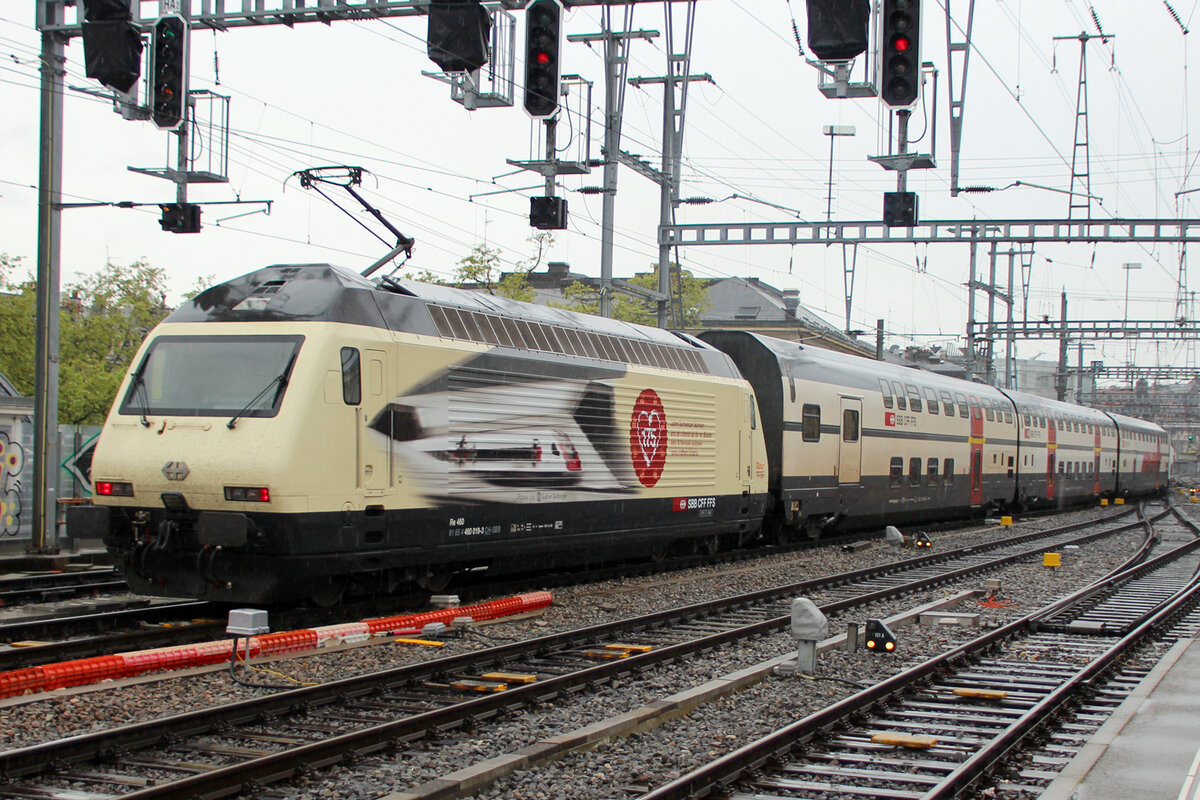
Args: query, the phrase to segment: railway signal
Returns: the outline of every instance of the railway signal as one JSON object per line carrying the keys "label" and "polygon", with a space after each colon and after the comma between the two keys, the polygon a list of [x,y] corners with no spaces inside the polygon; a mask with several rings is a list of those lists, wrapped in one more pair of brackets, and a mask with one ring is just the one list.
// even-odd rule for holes
{"label": "railway signal", "polygon": [[187,100],[188,56],[188,26],[185,18],[177,14],[161,16],[155,23],[152,38],[152,56],[150,97],[152,118],[156,126],[163,129],[173,129],[178,127],[184,119]]}
{"label": "railway signal", "polygon": [[866,50],[868,43],[868,31],[871,5],[868,0],[807,0],[808,45],[820,61],[847,61],[854,58]]}
{"label": "railway signal", "polygon": [[476,0],[432,0],[429,6],[427,36],[427,55],[444,72],[473,72],[488,63],[491,19],[486,9]]}
{"label": "railway signal", "polygon": [[160,204],[162,215],[159,222],[163,231],[174,233],[198,233],[201,229],[201,208],[199,204],[185,203]]}
{"label": "railway signal", "polygon": [[557,111],[561,72],[560,65],[560,55],[562,39],[562,7],[559,0],[536,0],[526,8],[526,32],[524,109],[533,117],[548,117]]}
{"label": "railway signal", "polygon": [[918,216],[918,199],[915,192],[884,192],[883,223],[889,227],[913,227],[917,224]]}
{"label": "railway signal", "polygon": [[880,51],[881,55],[880,88],[881,99],[887,105],[893,107],[908,107],[916,101],[919,87],[920,63],[920,0],[883,0],[880,24]]}
{"label": "railway signal", "polygon": [[86,75],[122,93],[129,93],[134,87],[141,72],[142,39],[140,29],[132,20],[130,0],[84,0],[84,17],[81,27]]}
{"label": "railway signal", "polygon": [[865,635],[866,639],[865,644],[867,650],[876,653],[891,653],[895,651],[897,645],[895,636],[883,621],[876,619],[867,620]]}
{"label": "railway signal", "polygon": [[565,198],[553,196],[536,196],[530,198],[530,226],[542,230],[563,230],[567,228],[568,210],[568,204]]}

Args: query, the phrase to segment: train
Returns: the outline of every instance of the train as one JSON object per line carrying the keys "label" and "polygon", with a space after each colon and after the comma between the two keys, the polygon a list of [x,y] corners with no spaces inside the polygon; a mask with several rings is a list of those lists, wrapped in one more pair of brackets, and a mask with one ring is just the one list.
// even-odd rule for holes
{"label": "train", "polygon": [[102,540],[131,588],[140,593],[245,604],[336,603],[347,593],[382,593],[407,585],[440,592],[460,573],[523,574],[817,537],[825,532],[1144,494],[1165,489],[1170,460],[1167,435],[1153,423],[744,331],[712,330],[693,335],[408,280],[369,278],[329,264],[272,265],[207,289],[168,315],[146,338],[126,375],[98,439],[92,462],[93,503],[68,508],[68,534]]}

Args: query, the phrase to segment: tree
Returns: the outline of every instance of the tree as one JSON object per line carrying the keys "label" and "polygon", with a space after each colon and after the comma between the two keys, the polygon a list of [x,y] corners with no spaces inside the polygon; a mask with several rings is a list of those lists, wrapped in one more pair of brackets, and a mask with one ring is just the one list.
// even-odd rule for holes
{"label": "tree", "polygon": [[499,274],[500,260],[501,251],[482,243],[475,244],[470,253],[459,261],[454,273],[455,285],[462,287],[465,284],[472,284],[477,287],[485,290],[490,294],[495,294],[494,283]]}
{"label": "tree", "polygon": [[[61,295],[59,342],[59,422],[66,424],[102,424],[136,351],[150,329],[165,316],[165,272],[140,261],[124,267],[112,264],[63,287]],[[0,298],[0,369],[23,394],[32,395],[34,387],[36,281],[31,277],[15,285],[8,276],[20,259],[0,259],[0,288],[11,293]]]}
{"label": "tree", "polygon": [[[702,313],[710,306],[707,297],[708,283],[672,263],[672,296],[682,298],[682,319],[676,319],[674,298],[670,304],[670,325],[676,328],[694,328],[700,326]],[[615,292],[612,301],[612,318],[652,326],[657,324],[657,302],[621,292]],[[564,295],[569,302],[562,306],[567,309],[591,314],[599,314],[599,285],[588,285],[577,281],[564,289]],[[646,289],[657,290],[659,281],[655,272],[645,272],[636,275],[627,282]]]}

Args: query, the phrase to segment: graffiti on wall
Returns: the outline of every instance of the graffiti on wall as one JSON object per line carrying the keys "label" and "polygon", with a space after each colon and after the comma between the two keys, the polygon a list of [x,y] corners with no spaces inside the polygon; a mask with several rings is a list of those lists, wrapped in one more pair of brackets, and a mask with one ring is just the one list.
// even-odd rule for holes
{"label": "graffiti on wall", "polygon": [[14,537],[19,535],[22,516],[21,481],[24,474],[26,459],[24,450],[7,429],[0,429],[0,536]]}

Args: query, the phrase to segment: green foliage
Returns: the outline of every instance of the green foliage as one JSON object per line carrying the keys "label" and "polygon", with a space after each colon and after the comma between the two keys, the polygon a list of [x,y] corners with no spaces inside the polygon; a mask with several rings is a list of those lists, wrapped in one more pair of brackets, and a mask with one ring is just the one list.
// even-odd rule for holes
{"label": "green foliage", "polygon": [[481,243],[474,245],[470,253],[459,261],[454,273],[455,285],[460,286],[471,284],[486,290],[489,294],[495,294],[495,281],[499,277],[500,259],[501,251],[497,248],[493,248]]}
{"label": "green foliage", "polygon": [[[165,272],[140,261],[126,266],[110,265],[61,288],[59,331],[59,422],[67,424],[102,424],[120,383],[146,333],[165,316]],[[35,381],[35,330],[36,284],[32,278],[14,285],[8,275],[20,259],[1,258],[0,286],[10,293],[0,297],[0,369],[24,395],[32,395]]]}
{"label": "green foliage", "polygon": [[[675,319],[675,312],[671,312],[670,325],[675,328],[691,328],[700,326],[701,315],[708,307],[707,282],[692,275],[689,271],[679,269],[677,265],[672,265],[673,295],[682,294],[682,320]],[[652,326],[657,323],[657,302],[617,291],[612,295],[612,318]],[[576,282],[564,288],[564,295],[569,302],[562,307],[583,313],[598,314],[600,306],[599,287]],[[628,279],[630,284],[657,291],[658,281],[655,272],[645,272]],[[670,307],[676,307],[673,300]]]}
{"label": "green foliage", "polygon": [[197,277],[194,282],[192,288],[183,294],[183,299],[187,301],[191,300],[214,285],[215,275],[210,274]]}
{"label": "green foliage", "polygon": [[527,302],[531,302],[535,299],[536,294],[529,284],[527,272],[512,272],[502,276],[497,286],[497,294],[510,299]]}

